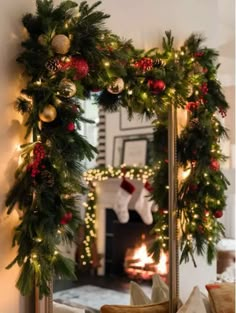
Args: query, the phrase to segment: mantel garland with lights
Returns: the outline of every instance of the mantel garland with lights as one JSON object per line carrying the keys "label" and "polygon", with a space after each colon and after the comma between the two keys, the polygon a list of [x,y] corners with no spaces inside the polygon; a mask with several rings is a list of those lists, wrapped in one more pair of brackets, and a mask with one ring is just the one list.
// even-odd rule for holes
{"label": "mantel garland with lights", "polygon": [[22,49],[17,60],[23,67],[26,84],[16,102],[16,109],[25,116],[26,135],[27,143],[21,145],[21,161],[15,173],[15,182],[7,194],[6,204],[9,215],[16,205],[20,213],[20,222],[15,231],[13,244],[18,246],[17,255],[8,268],[16,263],[22,268],[16,285],[23,295],[30,294],[35,286],[39,287],[40,296],[47,295],[51,292],[49,286],[53,276],[68,277],[74,274],[74,265],[72,261],[62,256],[58,248],[61,242],[72,242],[80,224],[78,195],[87,192],[84,184],[82,160],[93,158],[97,150],[79,133],[82,123],[92,123],[83,116],[80,99],[90,98],[91,93],[96,95],[96,103],[108,111],[116,111],[121,106],[125,107],[131,119],[134,112],[146,117],[154,117],[154,161],[153,168],[159,167],[153,177],[153,198],[160,209],[154,214],[153,234],[157,235],[153,248],[154,256],[158,259],[161,247],[168,249],[168,228],[162,229],[168,220],[168,201],[167,112],[170,105],[188,112],[188,122],[179,135],[177,141],[178,165],[184,172],[189,171],[189,175],[184,179],[179,180],[178,203],[178,216],[182,254],[181,261],[188,261],[195,251],[199,254],[207,254],[207,258],[210,263],[215,255],[215,246],[223,233],[223,226],[217,219],[222,216],[226,201],[225,192],[228,183],[220,168],[220,163],[226,159],[220,148],[220,139],[227,135],[219,116],[226,117],[228,106],[217,78],[217,52],[202,46],[202,36],[191,35],[178,50],[173,45],[174,40],[170,32],[166,32],[161,49],[155,48],[148,51],[137,50],[130,41],[125,41],[105,28],[104,23],[109,16],[96,9],[100,2],[90,6],[83,0],[79,5],[72,1],[64,1],[55,8],[51,0],[36,0],[37,10],[36,15],[26,14],[22,20],[28,36],[22,43]]}

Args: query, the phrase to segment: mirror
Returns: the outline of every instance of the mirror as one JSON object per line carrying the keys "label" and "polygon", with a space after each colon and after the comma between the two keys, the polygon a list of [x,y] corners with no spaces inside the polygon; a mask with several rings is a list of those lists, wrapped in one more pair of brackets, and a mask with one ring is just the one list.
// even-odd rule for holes
{"label": "mirror", "polygon": [[[99,112],[100,118],[97,131],[99,135],[98,140],[102,145],[98,147],[98,160],[103,167],[95,169],[88,169],[84,178],[89,185],[88,198],[84,203],[85,215],[85,224],[79,231],[76,245],[64,247],[63,251],[65,255],[74,257],[78,263],[76,271],[78,277],[78,281],[55,280],[53,299],[57,302],[83,308],[89,312],[99,312],[100,307],[105,304],[130,304],[130,280],[134,281],[151,297],[152,278],[154,274],[159,274],[164,284],[168,285],[169,263],[168,254],[163,251],[159,262],[154,261],[149,255],[148,251],[154,237],[150,235],[154,223],[152,214],[157,208],[153,201],[146,198],[149,193],[148,189],[144,189],[144,185],[151,184],[154,171],[152,167],[153,159],[153,120],[141,119],[137,113],[129,120],[126,110],[121,108],[118,112],[109,113]],[[86,113],[87,107],[96,111],[97,107],[87,101],[85,105],[85,117],[90,118]],[[121,192],[122,179],[125,175],[127,185]],[[170,297],[166,288],[165,293],[166,300]],[[132,195],[126,191],[133,188]],[[96,233],[96,239],[93,238],[93,233]],[[101,164],[102,157],[105,163]],[[132,285],[134,289],[138,285]],[[94,243],[89,242],[94,239]]]}

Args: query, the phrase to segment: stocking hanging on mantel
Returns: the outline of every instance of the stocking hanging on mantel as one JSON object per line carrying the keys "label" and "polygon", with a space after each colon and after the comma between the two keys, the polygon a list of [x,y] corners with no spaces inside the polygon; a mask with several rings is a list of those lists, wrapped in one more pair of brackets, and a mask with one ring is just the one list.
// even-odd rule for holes
{"label": "stocking hanging on mantel", "polygon": [[134,208],[140,216],[145,224],[150,225],[153,223],[152,209],[153,205],[153,201],[150,200],[150,194],[152,190],[152,186],[151,185],[148,181],[144,184]]}
{"label": "stocking hanging on mantel", "polygon": [[114,212],[115,210],[117,216],[120,223],[127,223],[129,219],[128,206],[128,204],[131,199],[132,195],[135,190],[135,188],[133,184],[124,178],[122,182],[119,187],[116,197],[114,205]]}

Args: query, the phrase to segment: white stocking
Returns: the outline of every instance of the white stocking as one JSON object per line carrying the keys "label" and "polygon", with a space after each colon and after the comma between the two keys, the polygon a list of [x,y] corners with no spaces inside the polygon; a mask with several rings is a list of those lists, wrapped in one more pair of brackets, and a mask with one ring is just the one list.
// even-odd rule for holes
{"label": "white stocking", "polygon": [[129,219],[128,206],[128,204],[130,200],[135,189],[135,188],[131,183],[124,179],[120,185],[119,189],[117,193],[115,201],[114,206],[113,208],[117,216],[120,223],[127,223]]}

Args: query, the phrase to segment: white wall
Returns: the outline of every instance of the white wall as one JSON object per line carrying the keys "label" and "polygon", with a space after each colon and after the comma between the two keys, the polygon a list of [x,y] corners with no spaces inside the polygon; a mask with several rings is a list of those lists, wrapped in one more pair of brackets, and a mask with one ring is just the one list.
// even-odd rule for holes
{"label": "white wall", "polygon": [[[130,0],[121,0],[117,1],[103,0],[102,8],[106,12],[111,14],[111,18],[106,23],[112,31],[125,38],[132,38],[135,45],[139,48],[149,49],[155,46],[160,46],[161,40],[165,30],[172,30],[177,45],[181,45],[183,41],[192,32],[202,32],[207,39],[206,44],[222,52],[220,78],[223,78],[223,82],[229,102],[234,106],[234,29],[233,25],[234,13],[234,0],[217,0],[182,0],[177,2],[170,0],[148,0],[144,1]],[[35,1],[29,0],[5,1],[1,0],[0,23],[0,36],[1,40],[0,47],[0,114],[1,118],[0,139],[1,150],[0,159],[0,200],[2,209],[6,192],[11,184],[16,163],[15,154],[15,145],[22,141],[23,128],[18,121],[19,115],[13,111],[13,103],[20,85],[19,78],[19,71],[15,64],[15,58],[18,53],[21,30],[20,18],[26,12],[33,11]],[[0,258],[0,294],[5,296],[0,298],[0,312],[7,313],[15,312],[20,313],[28,313],[24,308],[24,301],[14,286],[18,273],[17,267],[6,272],[5,266],[12,258],[14,251],[9,248],[11,243],[11,229],[16,223],[17,216],[13,214],[7,220],[1,215]],[[235,120],[232,109],[225,122],[229,128],[234,129]],[[234,134],[232,135],[229,150],[232,150],[231,144],[235,144]],[[96,1],[88,1],[93,4]],[[57,0],[55,4],[61,2]]]}
{"label": "white wall", "polygon": [[1,152],[0,157],[0,227],[1,231],[0,240],[0,295],[0,312],[5,313],[26,313],[26,299],[20,295],[15,285],[19,272],[17,265],[8,271],[4,268],[12,261],[16,254],[16,249],[11,248],[13,229],[18,221],[18,216],[16,212],[9,216],[3,215],[5,195],[13,180],[14,171],[17,164],[16,149],[16,144],[22,143],[24,129],[21,125],[20,115],[13,110],[13,103],[16,97],[21,82],[19,80],[19,70],[15,63],[15,59],[18,52],[21,33],[21,29],[20,21],[22,14],[33,6],[32,0],[4,1],[1,0],[0,21],[0,36],[1,40],[0,47],[0,114],[1,118],[0,139]]}

